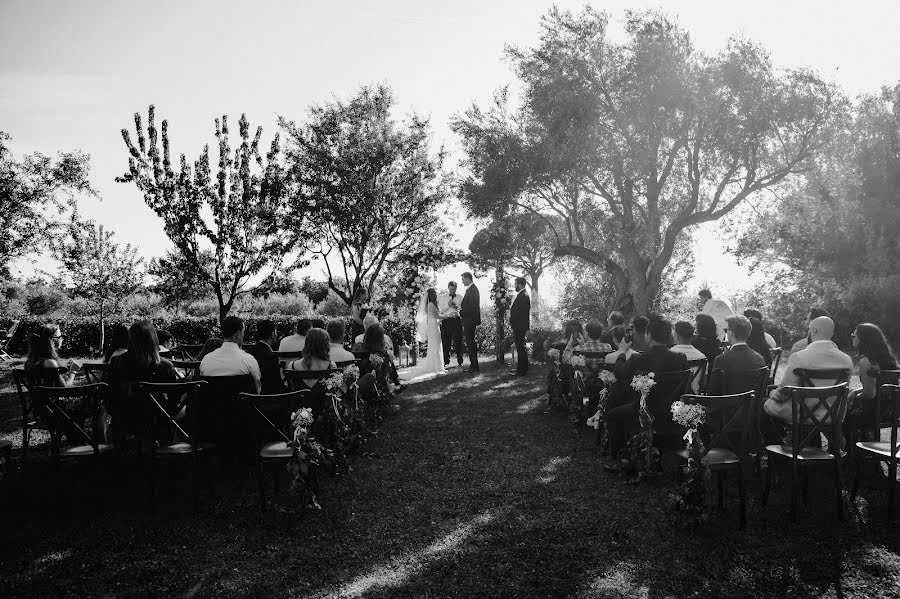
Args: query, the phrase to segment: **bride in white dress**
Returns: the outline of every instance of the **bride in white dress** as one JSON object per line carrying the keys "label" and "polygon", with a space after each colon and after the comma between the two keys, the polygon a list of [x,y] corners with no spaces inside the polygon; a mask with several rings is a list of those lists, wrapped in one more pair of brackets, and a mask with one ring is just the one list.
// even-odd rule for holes
{"label": "bride in white dress", "polygon": [[429,288],[423,296],[417,315],[417,330],[419,341],[427,343],[427,353],[423,365],[426,373],[441,373],[445,372],[442,349],[440,323],[441,319],[437,303],[437,294],[434,288]]}

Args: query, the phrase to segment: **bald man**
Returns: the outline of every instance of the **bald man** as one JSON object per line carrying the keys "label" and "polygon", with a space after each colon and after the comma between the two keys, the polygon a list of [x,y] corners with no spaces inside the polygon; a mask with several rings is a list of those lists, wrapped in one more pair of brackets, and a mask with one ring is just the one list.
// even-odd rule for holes
{"label": "bald man", "polygon": [[[808,330],[811,341],[804,350],[791,354],[780,386],[774,390],[764,405],[764,411],[774,418],[790,423],[792,419],[792,409],[789,395],[782,390],[786,386],[803,386],[798,376],[793,373],[795,368],[822,370],[852,369],[852,358],[837,348],[831,340],[834,333],[834,322],[830,317],[822,316],[811,321]],[[814,386],[829,386],[834,384],[834,380],[812,379]],[[811,406],[816,404],[814,400],[809,400]],[[818,417],[825,416],[822,410]]]}

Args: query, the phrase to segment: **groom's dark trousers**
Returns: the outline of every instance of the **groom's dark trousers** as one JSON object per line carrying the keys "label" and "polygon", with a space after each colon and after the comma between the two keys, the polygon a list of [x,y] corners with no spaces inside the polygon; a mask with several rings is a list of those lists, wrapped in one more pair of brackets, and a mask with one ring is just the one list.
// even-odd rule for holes
{"label": "groom's dark trousers", "polygon": [[462,366],[464,357],[462,324],[460,318],[448,318],[441,321],[441,333],[443,349],[443,357],[445,366],[449,365],[451,354],[451,345],[456,352],[458,365]]}

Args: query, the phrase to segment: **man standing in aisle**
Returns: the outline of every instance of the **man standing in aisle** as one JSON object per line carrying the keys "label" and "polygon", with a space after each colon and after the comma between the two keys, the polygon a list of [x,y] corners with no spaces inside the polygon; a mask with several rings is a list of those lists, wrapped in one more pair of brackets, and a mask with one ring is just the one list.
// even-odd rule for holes
{"label": "man standing in aisle", "polygon": [[463,299],[460,306],[460,314],[461,322],[470,360],[470,365],[467,371],[475,373],[480,372],[477,354],[477,348],[475,336],[477,326],[481,325],[480,296],[478,288],[474,285],[472,272],[464,272],[461,277],[465,290]]}
{"label": "man standing in aisle", "polygon": [[443,349],[444,366],[449,368],[451,355],[451,346],[455,351],[457,358],[458,366],[462,367],[464,354],[462,325],[459,311],[462,298],[457,292],[457,285],[455,281],[451,281],[448,285],[448,303],[441,312],[442,316],[447,316],[441,320],[440,325]]}
{"label": "man standing in aisle", "polygon": [[515,287],[517,294],[510,308],[510,323],[515,343],[517,358],[517,367],[515,371],[510,371],[510,375],[527,376],[529,362],[525,339],[530,326],[530,298],[526,291],[526,280],[520,276],[515,279]]}

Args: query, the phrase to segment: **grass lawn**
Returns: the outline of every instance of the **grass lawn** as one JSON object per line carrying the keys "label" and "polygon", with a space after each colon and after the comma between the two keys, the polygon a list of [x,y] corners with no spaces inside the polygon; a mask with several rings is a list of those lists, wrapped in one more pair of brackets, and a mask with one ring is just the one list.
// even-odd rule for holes
{"label": "grass lawn", "polygon": [[82,480],[69,481],[58,496],[49,492],[46,469],[37,468],[26,490],[3,480],[3,541],[0,545],[0,597],[159,597],[650,597],[900,597],[900,526],[885,523],[884,477],[871,469],[861,491],[870,503],[869,523],[835,521],[831,487],[826,479],[811,478],[810,503],[795,526],[787,516],[788,484],[776,482],[768,507],[759,506],[760,481],[750,477],[747,530],[738,532],[736,486],[729,480],[727,510],[693,535],[675,524],[670,504],[671,478],[636,485],[601,470],[592,435],[574,436],[564,414],[545,415],[545,370],[536,367],[528,379],[506,377],[506,369],[486,364],[480,377],[457,373],[411,386],[400,400],[401,409],[385,421],[365,456],[355,457],[348,473],[325,478],[319,500],[323,510],[300,513],[283,493],[282,507],[259,511],[254,480],[220,481],[216,499],[204,499],[200,514],[192,515],[188,490],[180,489],[175,510],[161,489],[164,506],[151,515],[143,508],[143,489],[135,470],[105,479],[101,499],[89,506]]}

